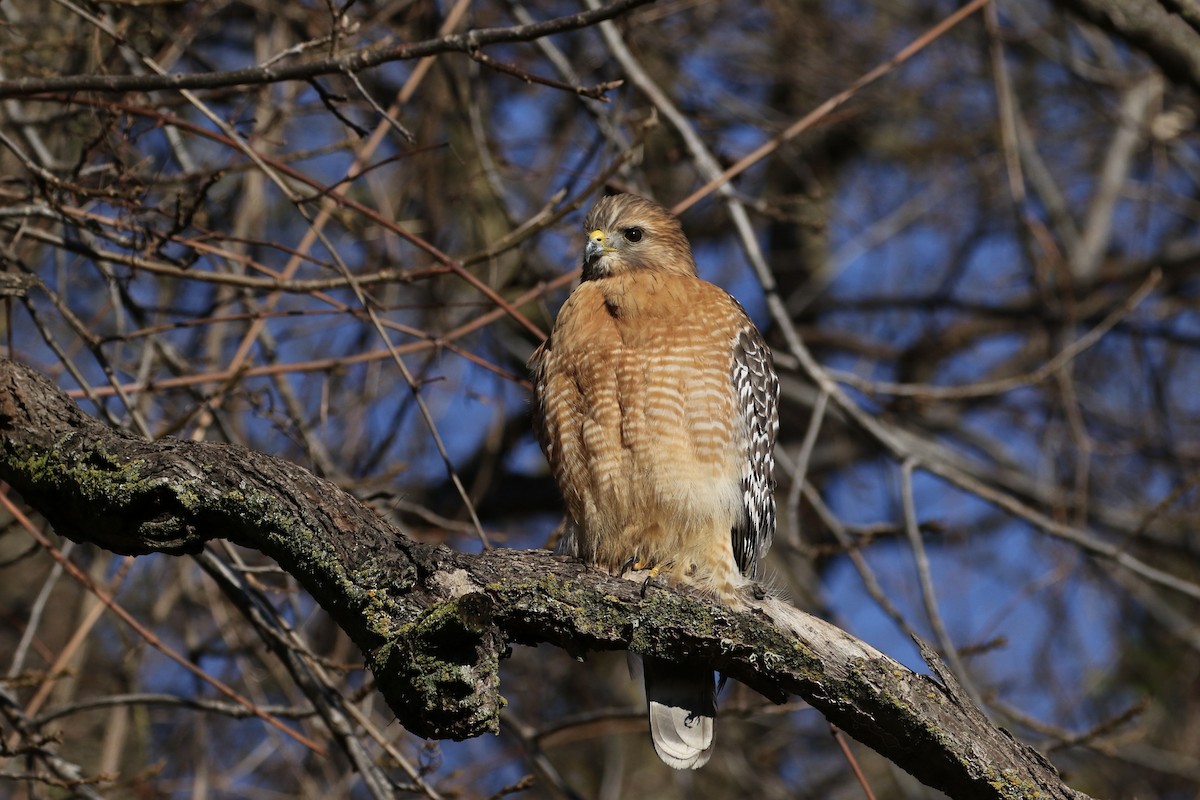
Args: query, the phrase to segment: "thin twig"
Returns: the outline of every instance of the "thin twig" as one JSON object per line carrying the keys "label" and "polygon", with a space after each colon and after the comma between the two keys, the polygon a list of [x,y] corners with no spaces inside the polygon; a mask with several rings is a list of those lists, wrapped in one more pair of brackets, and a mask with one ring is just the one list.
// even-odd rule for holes
{"label": "thin twig", "polygon": [[22,96],[46,92],[78,92],[87,91],[121,93],[163,90],[193,90],[258,85],[313,78],[347,71],[357,72],[391,62],[416,59],[446,53],[468,53],[490,44],[531,41],[550,35],[590,27],[600,21],[615,18],[654,0],[617,0],[611,4],[586,12],[563,16],[528,25],[479,29],[414,43],[390,44],[287,66],[257,66],[244,69],[193,74],[133,75],[82,74],[65,76],[0,80],[0,98]]}
{"label": "thin twig", "polygon": [[1147,277],[1138,288],[1098,324],[1033,371],[1011,377],[959,386],[878,382],[863,379],[851,373],[829,369],[828,374],[835,380],[873,395],[907,396],[930,400],[964,399],[996,395],[1038,384],[1057,374],[1061,369],[1098,342],[1124,319],[1152,293],[1162,279],[1162,271],[1156,268]]}
{"label": "thin twig", "polygon": [[905,527],[915,563],[923,602],[927,617],[944,656],[961,684],[973,701],[978,705],[982,702],[979,693],[970,677],[946,628],[939,608],[928,558],[916,517],[912,478],[915,462],[911,459],[906,459],[901,466],[901,495]]}
{"label": "thin twig", "polygon": [[196,677],[232,700],[242,705],[266,723],[315,753],[324,756],[325,750],[322,746],[284,724],[247,700],[225,684],[177,653],[92,582],[90,578],[74,563],[66,559],[32,523],[22,510],[13,503],[5,485],[0,484],[0,503],[35,540],[78,582],[149,644]]}
{"label": "thin twig", "polygon": [[875,796],[867,779],[840,730],[835,726],[831,724],[829,728],[832,737],[838,745],[851,768],[854,775],[868,800],[876,800]]}
{"label": "thin twig", "polygon": [[867,86],[900,66],[955,26],[987,4],[991,0],[974,0],[946,17],[915,40],[890,59],[880,64],[862,76],[846,89],[830,98],[779,134],[739,160],[673,207],[673,213],[681,214],[702,199],[781,147],[786,142],[805,131],[842,105]]}

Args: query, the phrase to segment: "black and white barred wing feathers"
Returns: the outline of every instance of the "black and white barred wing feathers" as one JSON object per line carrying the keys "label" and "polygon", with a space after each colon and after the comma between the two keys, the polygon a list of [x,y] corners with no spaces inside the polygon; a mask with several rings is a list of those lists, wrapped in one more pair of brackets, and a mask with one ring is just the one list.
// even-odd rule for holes
{"label": "black and white barred wing feathers", "polygon": [[778,416],[779,381],[774,368],[771,353],[760,333],[751,323],[738,333],[733,349],[732,374],[741,420],[740,430],[745,455],[741,480],[744,514],[731,532],[735,557],[742,573],[752,578],[757,577],[759,564],[770,546],[776,526],[776,516],[774,468],[774,448],[779,427]]}

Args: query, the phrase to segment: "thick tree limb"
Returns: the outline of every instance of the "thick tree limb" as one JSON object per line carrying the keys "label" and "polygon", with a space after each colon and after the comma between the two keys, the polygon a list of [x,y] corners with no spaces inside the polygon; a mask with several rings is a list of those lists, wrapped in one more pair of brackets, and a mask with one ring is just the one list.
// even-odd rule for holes
{"label": "thick tree limb", "polygon": [[925,653],[941,682],[917,674],[832,625],[770,598],[748,613],[736,613],[686,593],[660,589],[641,599],[637,585],[540,551],[499,550],[473,556],[411,541],[344,492],[293,464],[237,446],[169,440],[149,442],[107,427],[85,414],[45,377],[15,362],[0,359],[0,475],[65,536],[123,554],[198,552],[211,539],[222,538],[262,551],[298,579],[362,649],[388,704],[407,728],[424,737],[461,739],[496,730],[500,705],[498,665],[508,643],[551,643],[572,652],[621,648],[674,660],[698,659],[776,700],[799,694],[842,729],[927,783],[956,798],[1086,798],[1063,784],[1050,763],[984,718],[930,653]]}

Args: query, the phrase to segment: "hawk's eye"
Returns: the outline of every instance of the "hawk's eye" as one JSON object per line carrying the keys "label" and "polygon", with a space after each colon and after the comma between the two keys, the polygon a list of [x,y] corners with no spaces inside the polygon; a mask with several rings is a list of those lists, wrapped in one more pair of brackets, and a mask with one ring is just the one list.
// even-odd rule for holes
{"label": "hawk's eye", "polygon": [[643,230],[639,227],[631,227],[624,230],[624,237],[630,242],[635,243],[640,241],[643,237]]}

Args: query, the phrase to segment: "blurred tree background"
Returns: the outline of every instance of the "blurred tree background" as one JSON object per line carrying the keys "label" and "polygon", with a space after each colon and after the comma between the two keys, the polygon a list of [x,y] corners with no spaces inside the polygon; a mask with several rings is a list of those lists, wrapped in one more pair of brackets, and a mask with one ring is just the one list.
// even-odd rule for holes
{"label": "blurred tree background", "polygon": [[[643,193],[679,210],[703,275],[738,295],[771,341],[784,385],[778,496],[782,519],[767,571],[777,591],[918,669],[912,632],[931,640],[991,717],[1048,755],[1074,788],[1107,798],[1200,798],[1200,132],[1200,13],[1174,0],[998,0],[983,2],[625,0],[607,22],[530,28],[601,4],[509,1],[0,0],[0,253],[4,348],[70,389],[88,412],[144,436],[234,442],[292,460],[337,483],[419,538],[461,549],[544,546],[562,515],[559,499],[529,430],[526,362],[576,278],[583,212],[607,187]],[[0,795],[137,797],[428,796],[862,798],[863,789],[824,719],[801,703],[778,707],[738,685],[725,688],[714,760],[696,775],[661,766],[648,745],[640,690],[618,655],[578,662],[551,648],[518,648],[501,673],[508,705],[499,737],[428,743],[394,725],[351,643],[273,563],[231,545],[211,545],[202,558],[124,558],[53,537],[43,547],[7,513],[0,557]],[[346,735],[359,743],[322,757],[254,717],[164,654],[167,648],[320,744]],[[849,749],[876,798],[940,797],[852,741]],[[114,597],[141,627],[121,621],[51,556],[54,549]],[[226,589],[247,585],[286,637],[275,640]],[[314,712],[314,695],[336,698],[347,726],[335,735]],[[368,762],[394,782],[386,791],[366,778]]]}

